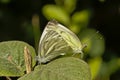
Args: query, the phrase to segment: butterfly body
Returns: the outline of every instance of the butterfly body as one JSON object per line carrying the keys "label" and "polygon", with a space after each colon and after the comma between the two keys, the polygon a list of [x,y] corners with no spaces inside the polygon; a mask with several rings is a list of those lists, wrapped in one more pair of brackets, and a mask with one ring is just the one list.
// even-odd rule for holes
{"label": "butterfly body", "polygon": [[82,53],[82,45],[78,37],[71,31],[62,25],[57,22],[58,21],[53,20],[51,21],[49,21],[44,30],[39,43],[38,56],[38,61],[41,63],[45,63],[53,59],[54,58],[59,57],[57,56],[63,55],[69,52],[76,53]]}

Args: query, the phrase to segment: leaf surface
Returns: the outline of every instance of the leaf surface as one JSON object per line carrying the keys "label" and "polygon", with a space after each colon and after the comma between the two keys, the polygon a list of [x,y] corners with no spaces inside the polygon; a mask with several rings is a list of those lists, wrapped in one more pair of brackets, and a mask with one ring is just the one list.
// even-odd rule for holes
{"label": "leaf surface", "polygon": [[72,57],[69,57],[65,58],[60,58],[53,61],[44,66],[39,65],[35,70],[36,71],[31,72],[31,73],[24,76],[18,79],[19,80],[91,80],[91,75],[89,67],[87,63],[80,59]]}
{"label": "leaf surface", "polygon": [[34,48],[28,44],[24,42],[20,41],[7,41],[3,42],[0,42],[0,76],[19,76],[23,75],[26,69],[25,67],[24,58],[24,47],[27,46],[30,52],[33,59],[32,62],[32,66],[36,65],[35,64],[35,59],[34,59],[36,55],[35,52]]}

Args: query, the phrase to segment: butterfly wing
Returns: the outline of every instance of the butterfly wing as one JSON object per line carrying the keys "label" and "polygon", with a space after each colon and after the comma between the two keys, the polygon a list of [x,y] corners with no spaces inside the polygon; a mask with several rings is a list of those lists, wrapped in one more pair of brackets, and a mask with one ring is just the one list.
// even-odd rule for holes
{"label": "butterfly wing", "polygon": [[83,47],[79,39],[76,35],[76,34],[71,31],[62,25],[58,23],[56,26],[57,29],[56,30],[57,34],[58,32],[60,36],[61,34],[62,37],[68,44],[73,50],[74,53],[82,53],[82,49]]}
{"label": "butterfly wing", "polygon": [[38,59],[39,57],[38,61],[41,63],[45,63],[50,60],[60,55],[62,55],[68,52],[78,53],[82,53],[82,49],[83,47],[78,37],[71,31],[62,25],[57,22],[58,21],[53,20],[51,22],[50,20],[44,30],[40,40],[38,52]]}
{"label": "butterfly wing", "polygon": [[57,26],[58,23],[51,21],[49,22],[48,23],[44,30],[40,40],[38,52],[38,59],[39,57],[38,61],[41,63],[45,63],[50,60],[56,57],[64,54],[70,51],[71,53],[72,49],[68,43],[64,40],[63,36],[60,35],[56,30],[58,29]]}

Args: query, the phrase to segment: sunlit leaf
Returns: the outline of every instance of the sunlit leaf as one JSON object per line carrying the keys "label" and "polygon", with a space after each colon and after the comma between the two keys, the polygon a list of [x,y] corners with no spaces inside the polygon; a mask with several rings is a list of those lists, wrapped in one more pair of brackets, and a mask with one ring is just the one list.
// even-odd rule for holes
{"label": "sunlit leaf", "polygon": [[98,74],[100,70],[102,62],[102,58],[101,57],[98,57],[90,59],[88,63],[90,66],[91,71],[92,75],[92,79],[94,80],[95,78]]}
{"label": "sunlit leaf", "polygon": [[56,4],[63,8],[69,13],[73,12],[74,8],[75,10],[77,0],[55,0]]}
{"label": "sunlit leaf", "polygon": [[45,17],[50,20],[53,19],[55,19],[62,23],[66,24],[67,26],[69,24],[69,20],[70,20],[68,15],[65,11],[65,9],[64,11],[61,7],[54,5],[45,5],[42,10]]}
{"label": "sunlit leaf", "polygon": [[84,11],[75,12],[72,17],[72,23],[78,25],[78,26],[83,28],[87,27],[88,24],[91,16],[91,11],[89,10],[82,10]]}
{"label": "sunlit leaf", "polygon": [[72,23],[70,27],[69,25],[70,31],[71,29],[74,33],[78,34],[81,30],[82,27],[80,25],[73,23]]}

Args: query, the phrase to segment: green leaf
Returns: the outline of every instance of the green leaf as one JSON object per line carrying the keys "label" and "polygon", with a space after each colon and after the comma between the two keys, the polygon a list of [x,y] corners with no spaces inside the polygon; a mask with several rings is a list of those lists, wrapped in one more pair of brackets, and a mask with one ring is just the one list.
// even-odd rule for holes
{"label": "green leaf", "polygon": [[38,67],[37,65],[37,69],[34,70],[36,71],[31,72],[31,73],[24,76],[18,79],[19,80],[91,80],[91,75],[89,67],[87,63],[80,59],[72,57],[66,57],[64,58],[60,58],[53,61],[44,66],[39,65]]}
{"label": "green leaf", "polygon": [[[96,57],[91,59],[88,61],[88,63],[90,67],[92,76],[92,80],[94,80],[98,74],[102,65],[102,58],[100,57]],[[103,72],[104,72],[104,71],[103,70]]]}
{"label": "green leaf", "polygon": [[58,21],[63,23],[67,25],[69,24],[69,19],[70,21],[68,14],[64,11],[66,10],[64,10],[58,6],[54,5],[48,5],[44,6],[42,11],[43,11],[44,16],[49,20],[54,19],[58,20]]}
{"label": "green leaf", "polygon": [[65,11],[67,11],[69,13],[74,12],[72,11],[76,8],[76,4],[77,0],[55,0],[56,4],[65,9]]}
{"label": "green leaf", "polygon": [[32,66],[36,65],[35,64],[35,59],[34,59],[36,55],[35,52],[34,48],[28,44],[24,42],[20,41],[7,41],[3,42],[0,42],[0,76],[19,76],[23,75],[25,70],[26,70],[24,60],[24,47],[27,46],[30,52],[33,59],[32,60]]}
{"label": "green leaf", "polygon": [[76,12],[72,15],[72,24],[80,26],[78,28],[80,27],[81,28],[86,28],[89,22],[91,15],[91,10],[87,9],[82,11]]}
{"label": "green leaf", "polygon": [[105,44],[104,37],[94,29],[84,29],[79,35],[80,38],[83,45],[86,44],[87,45],[84,49],[85,53],[90,53],[88,54],[92,57],[95,57],[102,56],[102,55],[104,52],[105,48]]}
{"label": "green leaf", "polygon": [[17,68],[17,66],[13,64],[9,61],[6,59],[0,58],[0,76],[18,76],[24,74],[20,71],[19,66]]}
{"label": "green leaf", "polygon": [[[104,62],[100,65],[103,65],[101,67],[98,75],[102,78],[99,79],[103,80],[106,80],[106,77],[109,77],[114,74],[118,71],[119,71],[120,67],[120,59],[119,58],[114,56],[115,57],[109,60],[111,61]],[[108,78],[107,80],[109,80]]]}

